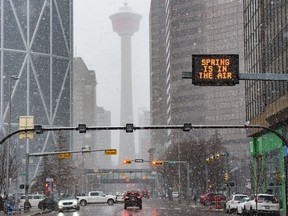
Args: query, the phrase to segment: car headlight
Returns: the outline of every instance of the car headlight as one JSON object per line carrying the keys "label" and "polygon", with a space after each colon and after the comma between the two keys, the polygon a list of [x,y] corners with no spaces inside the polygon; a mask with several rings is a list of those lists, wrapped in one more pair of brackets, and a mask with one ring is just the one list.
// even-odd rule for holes
{"label": "car headlight", "polygon": [[73,205],[77,205],[77,201],[75,199],[73,202]]}

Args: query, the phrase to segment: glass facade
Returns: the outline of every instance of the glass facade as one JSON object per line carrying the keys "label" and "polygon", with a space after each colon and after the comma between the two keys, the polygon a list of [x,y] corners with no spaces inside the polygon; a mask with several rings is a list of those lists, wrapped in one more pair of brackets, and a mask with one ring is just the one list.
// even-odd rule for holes
{"label": "glass facade", "polygon": [[[244,26],[245,32],[244,36],[245,50],[245,71],[248,73],[264,73],[287,74],[287,50],[288,38],[287,31],[288,27],[287,16],[287,12],[288,2],[285,0],[272,1],[272,0],[263,1],[257,0],[244,0]],[[261,118],[264,118],[275,113],[279,112],[275,102],[286,94],[288,89],[286,81],[246,81],[246,106],[247,120],[252,121],[262,115],[267,107],[271,105],[273,106],[272,110]],[[261,121],[265,124],[265,118]]]}
{"label": "glass facade", "polygon": [[[18,130],[18,120],[19,116],[34,116],[34,124],[39,124],[45,127],[60,126],[71,126],[72,73],[72,59],[73,55],[72,48],[72,0],[1,0],[0,33],[0,119],[0,136],[3,137],[7,135],[9,124],[9,86],[11,90],[11,131]],[[40,152],[55,150],[56,137],[56,133],[52,132],[46,132],[42,135],[34,135],[33,139],[29,140],[18,140],[17,136],[12,137],[11,141],[14,146],[19,157],[25,158],[24,153],[29,152],[29,153]],[[33,174],[32,179],[37,174],[40,160],[32,157],[30,161],[33,168]],[[65,144],[70,150],[70,132],[62,132],[66,139]],[[11,87],[8,83],[12,76],[16,76],[20,79],[11,81]]]}

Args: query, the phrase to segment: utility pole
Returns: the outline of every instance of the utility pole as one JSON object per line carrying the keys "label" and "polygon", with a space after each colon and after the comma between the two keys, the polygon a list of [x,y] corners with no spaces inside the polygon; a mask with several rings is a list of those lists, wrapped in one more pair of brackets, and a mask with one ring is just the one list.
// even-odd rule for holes
{"label": "utility pole", "polygon": [[[11,104],[12,98],[12,80],[18,80],[18,77],[16,76],[12,76],[10,77],[9,78],[9,98],[8,107],[9,111],[8,120],[8,134],[12,133],[11,132],[11,118],[12,102]],[[9,176],[10,160],[10,139],[9,137],[7,145],[6,160],[6,188],[5,186],[7,196],[9,196],[9,190],[10,180]],[[18,176],[17,177],[18,179]]]}

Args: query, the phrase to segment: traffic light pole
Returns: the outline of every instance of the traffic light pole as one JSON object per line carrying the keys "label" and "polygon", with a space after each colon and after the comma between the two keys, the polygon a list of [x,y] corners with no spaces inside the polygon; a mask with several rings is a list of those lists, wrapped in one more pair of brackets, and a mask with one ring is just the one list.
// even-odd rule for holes
{"label": "traffic light pole", "polygon": [[[182,125],[167,125],[143,126],[139,127],[135,126],[131,123],[129,123],[124,126],[113,127],[109,126],[101,126],[103,127],[92,126],[88,127],[84,124],[79,124],[78,127],[48,127],[46,128],[41,125],[34,125],[34,128],[28,129],[23,129],[15,131],[11,133],[6,136],[0,141],[0,146],[8,139],[14,135],[23,132],[34,132],[37,134],[42,134],[46,131],[57,131],[66,130],[73,131],[71,130],[79,131],[79,133],[85,133],[90,130],[123,130],[127,132],[127,133],[131,133],[135,130],[146,130],[169,129],[179,129],[188,132],[193,129],[225,129],[229,128],[240,129],[263,129],[273,133],[282,140],[284,146],[288,146],[288,142],[285,137],[275,130],[265,126],[259,125],[246,125],[248,124],[242,125],[193,125],[190,123],[185,123]],[[285,180],[285,185],[287,185],[287,177]],[[286,212],[287,208],[288,202],[286,202]],[[287,162],[286,156],[284,161]],[[285,163],[285,171],[287,165]],[[287,198],[287,190],[285,194]]]}

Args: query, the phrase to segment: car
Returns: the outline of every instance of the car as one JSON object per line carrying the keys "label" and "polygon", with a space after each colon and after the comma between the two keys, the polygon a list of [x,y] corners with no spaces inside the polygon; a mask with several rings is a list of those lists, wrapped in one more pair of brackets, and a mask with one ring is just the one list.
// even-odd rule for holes
{"label": "car", "polygon": [[116,199],[117,203],[124,203],[124,199],[125,193],[121,193],[123,194],[117,192],[116,195]]}
{"label": "car", "polygon": [[226,201],[226,196],[220,193],[208,192],[207,192],[202,195],[201,195],[199,200],[201,204],[206,205],[204,206],[208,206],[215,203],[216,202],[222,202]]}
{"label": "car", "polygon": [[81,205],[82,206],[86,206],[88,204],[102,204],[107,203],[108,205],[112,205],[117,202],[116,197],[116,195],[108,195],[101,191],[90,191],[87,196],[77,196]]}
{"label": "car", "polygon": [[126,192],[124,198],[124,209],[127,209],[127,207],[131,207],[135,206],[140,208],[138,209],[142,209],[142,197],[140,192],[136,191],[128,191],[130,192]]}
{"label": "car", "polygon": [[39,202],[38,207],[39,209],[44,210],[48,209],[49,210],[57,210],[58,208],[58,201],[57,199],[48,197],[49,198],[46,198],[43,200]]}
{"label": "car", "polygon": [[64,210],[68,210],[73,209],[77,211],[80,210],[80,203],[78,198],[74,195],[64,195],[59,199],[58,204],[58,210],[59,212],[63,212]]}
{"label": "car", "polygon": [[[45,195],[41,194],[28,194],[29,203],[31,204],[31,207],[33,207],[37,208],[40,201],[45,200],[43,199],[48,198]],[[20,198],[20,207],[24,207],[25,197],[25,195],[21,195]]]}
{"label": "car", "polygon": [[260,214],[268,214],[276,216],[279,216],[280,214],[280,206],[278,201],[274,195],[270,194],[253,194],[248,201],[244,204],[243,213],[243,214],[254,215],[255,213]]}
{"label": "car", "polygon": [[240,215],[244,214],[243,213],[244,206],[247,201],[249,201],[249,196],[248,198],[244,198],[237,202],[236,213]]}
{"label": "car", "polygon": [[244,194],[232,194],[229,199],[226,203],[226,205],[225,210],[226,208],[226,213],[230,213],[230,214],[236,211],[237,209],[237,205],[240,203],[238,202],[244,198],[249,199],[249,196]]}

